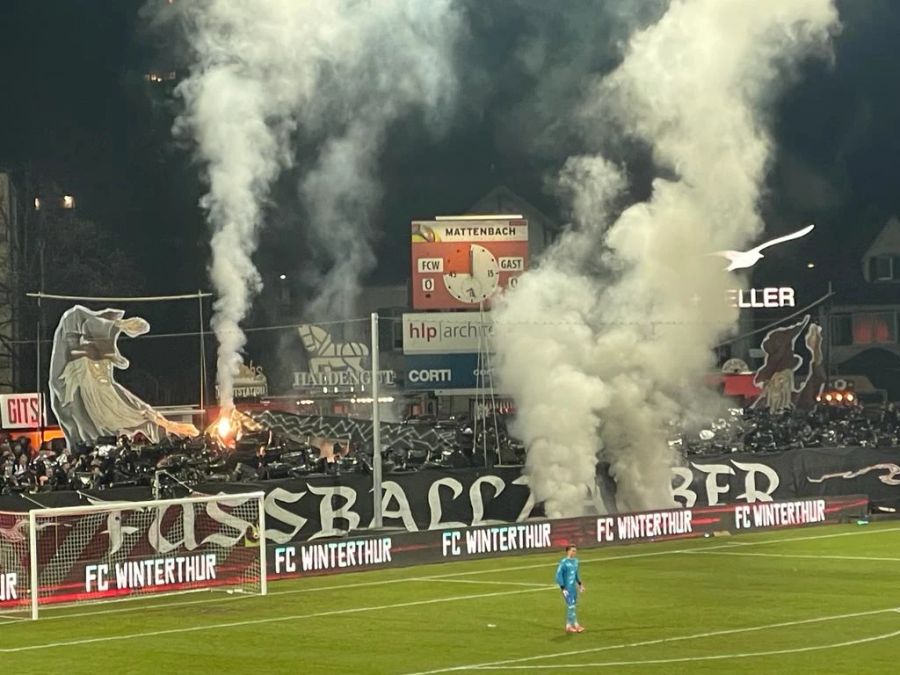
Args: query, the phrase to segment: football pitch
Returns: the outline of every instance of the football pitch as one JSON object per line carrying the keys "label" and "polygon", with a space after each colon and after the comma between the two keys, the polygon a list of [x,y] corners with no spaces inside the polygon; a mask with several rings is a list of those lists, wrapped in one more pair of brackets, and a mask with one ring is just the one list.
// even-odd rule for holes
{"label": "football pitch", "polygon": [[564,634],[565,607],[553,577],[561,552],[273,582],[268,597],[242,596],[209,591],[132,601],[42,610],[39,622],[0,618],[0,660],[6,673],[180,674],[185,673],[335,673],[410,674],[466,672],[519,673],[897,673],[900,664],[900,520],[865,525],[841,525],[579,551],[586,592],[579,600],[579,620],[588,630],[578,635]]}

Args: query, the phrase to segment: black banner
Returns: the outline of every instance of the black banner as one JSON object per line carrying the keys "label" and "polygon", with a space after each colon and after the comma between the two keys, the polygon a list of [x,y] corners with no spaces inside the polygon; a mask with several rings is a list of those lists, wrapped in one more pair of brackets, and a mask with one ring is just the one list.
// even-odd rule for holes
{"label": "black banner", "polygon": [[[499,468],[491,470],[431,470],[385,477],[383,481],[382,510],[384,527],[413,531],[489,523],[517,522],[543,513],[534,509],[526,478],[519,468]],[[352,474],[340,476],[247,483],[217,483],[198,486],[197,490],[204,493],[266,491],[267,538],[278,543],[310,539],[343,536],[355,530],[371,527],[373,516],[372,480],[370,476]]]}
{"label": "black banner", "polygon": [[[736,453],[718,456],[693,456],[682,466],[673,468],[673,498],[682,506],[692,507],[741,502],[755,503],[808,497],[865,494],[873,504],[900,503],[900,452],[895,449],[848,448],[810,448],[769,455]],[[541,505],[535,505],[526,474],[519,468],[426,470],[415,473],[386,475],[382,502],[384,526],[412,532],[491,523],[514,523],[542,515]],[[373,516],[372,479],[367,475],[349,474],[252,483],[210,483],[197,486],[198,493],[243,492],[260,489],[265,491],[269,538],[277,543],[344,536],[350,532],[371,526]],[[0,497],[0,511],[26,511],[34,507],[152,499],[149,488],[127,488],[86,492],[54,492]],[[615,483],[600,468],[596,481],[588,486],[585,513],[616,512]]]}
{"label": "black banner", "polygon": [[900,449],[852,448],[804,448],[769,455],[742,453],[713,456],[691,456],[687,465],[673,469],[673,495],[684,506],[764,501],[805,497],[864,494],[875,504],[900,502]]}

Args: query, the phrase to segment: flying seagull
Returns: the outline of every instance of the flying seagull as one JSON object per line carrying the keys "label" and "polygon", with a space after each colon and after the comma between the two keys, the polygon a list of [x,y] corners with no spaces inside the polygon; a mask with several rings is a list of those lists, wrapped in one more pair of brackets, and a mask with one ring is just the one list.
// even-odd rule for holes
{"label": "flying seagull", "polygon": [[714,254],[721,256],[729,260],[729,264],[725,271],[732,271],[737,269],[750,268],[759,260],[764,257],[761,251],[766,248],[784,242],[803,237],[814,229],[814,225],[811,224],[806,227],[792,233],[773,239],[747,251],[739,251],[729,250],[719,251]]}

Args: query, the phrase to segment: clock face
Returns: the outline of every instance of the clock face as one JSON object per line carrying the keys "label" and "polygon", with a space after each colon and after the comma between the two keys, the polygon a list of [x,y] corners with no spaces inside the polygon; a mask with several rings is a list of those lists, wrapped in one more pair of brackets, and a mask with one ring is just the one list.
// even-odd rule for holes
{"label": "clock face", "polygon": [[483,246],[472,244],[470,248],[471,273],[450,273],[443,276],[445,285],[449,293],[460,302],[471,304],[477,304],[490,298],[497,290],[499,286],[499,265],[493,254]]}

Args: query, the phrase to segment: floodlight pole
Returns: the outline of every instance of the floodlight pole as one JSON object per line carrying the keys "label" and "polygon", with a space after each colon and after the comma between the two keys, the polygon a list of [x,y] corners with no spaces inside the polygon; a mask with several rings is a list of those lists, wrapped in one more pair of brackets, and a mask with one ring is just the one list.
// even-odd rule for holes
{"label": "floodlight pole", "polygon": [[[44,321],[42,299],[38,297],[38,314],[35,343],[36,349],[36,390],[38,395],[39,415],[39,442],[38,451],[43,449],[45,434],[44,402],[43,389],[41,343],[43,332],[43,325]],[[39,229],[38,246],[40,293],[43,294],[45,287],[45,246],[43,228]],[[48,388],[49,386],[49,374],[48,376]]]}
{"label": "floodlight pole", "polygon": [[375,529],[383,527],[382,506],[382,456],[380,426],[380,411],[379,400],[380,394],[379,377],[379,365],[378,314],[374,311],[371,315],[371,347],[370,351],[371,371],[372,421],[372,435],[373,453],[372,457],[373,477],[373,519],[372,524]]}
{"label": "floodlight pole", "polygon": [[199,318],[200,373],[200,388],[199,392],[200,406],[202,417],[205,421],[205,410],[206,398],[205,394],[206,384],[206,369],[205,338],[203,296],[202,292],[198,290],[197,295],[198,300]]}

